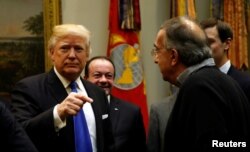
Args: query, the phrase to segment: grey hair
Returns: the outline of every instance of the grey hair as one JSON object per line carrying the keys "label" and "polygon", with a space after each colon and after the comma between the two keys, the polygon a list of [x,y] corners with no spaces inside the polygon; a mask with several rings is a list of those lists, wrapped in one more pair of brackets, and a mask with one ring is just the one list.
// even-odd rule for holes
{"label": "grey hair", "polygon": [[181,62],[185,65],[187,66],[191,66],[199,63],[203,61],[203,60],[211,57],[211,50],[207,44],[206,37],[205,33],[204,32],[196,22],[190,18],[186,16],[182,16],[180,17],[172,18],[172,19],[165,21],[161,27],[161,30],[165,30],[166,34],[165,44],[166,50],[172,48],[176,49],[180,57]]}

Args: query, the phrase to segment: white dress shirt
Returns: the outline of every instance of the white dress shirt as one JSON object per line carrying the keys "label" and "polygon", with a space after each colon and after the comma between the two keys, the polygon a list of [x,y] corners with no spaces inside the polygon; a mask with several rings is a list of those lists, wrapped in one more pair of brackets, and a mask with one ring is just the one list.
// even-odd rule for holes
{"label": "white dress shirt", "polygon": [[227,74],[230,68],[231,64],[230,60],[229,59],[226,63],[219,68],[221,72],[225,73],[226,74]]}
{"label": "white dress shirt", "polygon": [[[91,139],[92,146],[93,152],[97,152],[96,137],[96,125],[94,113],[92,107],[90,103],[86,102],[83,107],[83,111],[85,115],[86,120]],[[58,114],[57,109],[57,105],[56,105],[53,110],[54,120],[55,130],[58,131],[62,128],[66,126],[66,120],[64,121],[61,120]],[[69,86],[70,82],[60,75],[54,67],[54,70],[56,74],[62,83],[66,90],[68,94],[72,91],[71,90]],[[85,94],[83,95],[88,96],[85,88],[83,85],[81,80],[79,76],[75,81],[77,84],[77,92],[80,93]]]}

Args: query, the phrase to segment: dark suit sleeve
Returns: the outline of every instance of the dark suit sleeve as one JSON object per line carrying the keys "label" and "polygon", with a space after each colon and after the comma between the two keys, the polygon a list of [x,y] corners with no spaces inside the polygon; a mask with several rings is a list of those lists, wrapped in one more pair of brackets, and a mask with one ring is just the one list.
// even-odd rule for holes
{"label": "dark suit sleeve", "polygon": [[250,102],[250,77],[248,73],[246,72],[244,72],[237,70],[232,64],[228,72],[229,77],[230,76],[235,80],[236,80],[244,92],[247,97],[249,102]]}
{"label": "dark suit sleeve", "polygon": [[250,79],[249,79],[245,82],[243,82],[243,84],[241,86],[250,104]]}
{"label": "dark suit sleeve", "polygon": [[3,150],[7,150],[13,152],[37,152],[37,151],[35,147],[28,137],[23,129],[20,124],[16,121],[15,120],[11,113],[6,107],[4,104],[0,103],[0,130],[1,134],[0,139],[1,149]]}
{"label": "dark suit sleeve", "polygon": [[[12,102],[11,109],[16,119],[20,122],[31,139],[34,143],[36,145],[42,145],[41,141],[49,142],[57,137],[54,126],[53,113],[53,108],[54,106],[49,105],[43,109],[41,109],[42,107],[40,102],[46,103],[45,102],[49,103],[47,97],[49,97],[44,94],[43,90],[38,90],[41,88],[40,87],[32,85],[29,84],[31,83],[26,81],[24,82],[22,81],[17,84],[12,93]],[[39,149],[43,146],[39,146],[41,147],[36,147]],[[44,103],[43,106],[45,105]]]}
{"label": "dark suit sleeve", "polygon": [[159,127],[159,120],[158,115],[156,109],[156,108],[153,104],[150,109],[149,127],[148,136],[147,147],[147,151],[150,152],[160,152],[160,137],[159,132],[160,134]]}
{"label": "dark suit sleeve", "polygon": [[136,152],[142,151],[140,152],[146,151],[146,138],[144,126],[143,121],[142,115],[140,110],[136,111],[137,114],[135,115],[136,117],[134,125],[135,130],[134,128],[132,135],[133,137],[130,139],[135,140],[131,143],[133,144],[132,147],[134,147],[133,151]]}
{"label": "dark suit sleeve", "polygon": [[[24,127],[28,129],[28,128],[33,126],[35,127],[31,129],[37,128],[42,129],[47,129],[51,130],[52,129],[54,133],[53,111],[54,106],[53,106],[45,111],[41,109],[41,105],[43,105],[38,102],[45,100],[49,100],[41,97],[37,94],[44,94],[41,96],[45,96],[45,95],[41,90],[39,91],[36,86],[32,87],[29,86],[32,86],[24,82],[19,82],[14,89],[12,93],[12,106],[11,108],[15,115],[17,119],[21,122]],[[53,127],[48,128],[48,126],[53,126]],[[43,102],[47,102],[49,101],[45,101]]]}

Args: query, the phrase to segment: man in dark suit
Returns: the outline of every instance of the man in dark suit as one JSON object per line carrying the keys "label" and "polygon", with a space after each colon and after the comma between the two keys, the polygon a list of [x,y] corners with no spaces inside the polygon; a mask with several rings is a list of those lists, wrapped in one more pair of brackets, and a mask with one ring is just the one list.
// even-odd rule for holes
{"label": "man in dark suit", "polygon": [[112,125],[112,130],[114,135],[115,143],[112,149],[117,152],[144,152],[146,149],[146,144],[145,131],[143,123],[141,111],[137,106],[130,103],[117,98],[111,95],[111,90],[114,82],[115,72],[115,67],[112,61],[108,58],[104,56],[99,56],[91,58],[86,64],[85,71],[85,79],[86,79],[104,89],[108,98],[110,102],[110,117]]}
{"label": "man in dark suit", "polygon": [[[58,151],[63,152],[75,152],[76,148],[75,147],[76,141],[74,133],[76,127],[73,122],[73,119],[82,109],[85,115],[87,123],[87,128],[90,134],[91,146],[94,152],[104,152],[108,151],[109,142],[112,142],[112,135],[109,128],[108,102],[104,91],[86,80],[81,79],[80,75],[89,56],[90,50],[90,34],[88,30],[81,25],[69,24],[54,26],[53,33],[48,43],[49,53],[52,60],[54,67],[47,73],[37,75],[26,78],[17,83],[12,93],[12,110],[17,120],[21,123],[39,151],[42,152]],[[77,93],[71,91],[70,85],[72,82],[76,82],[76,87]]]}
{"label": "man in dark suit", "polygon": [[208,151],[248,151],[248,145],[250,137],[250,105],[244,93],[240,88],[237,82],[233,81],[233,79],[219,71],[215,66],[214,60],[211,57],[211,51],[207,43],[206,35],[197,22],[185,16],[172,18],[164,22],[158,33],[154,44],[155,48],[152,52],[154,58],[154,62],[158,65],[161,73],[164,80],[179,87],[179,91],[165,130],[164,147],[164,152],[193,151],[203,152]]}
{"label": "man in dark suit", "polygon": [[33,144],[22,127],[15,119],[12,114],[7,107],[3,101],[0,101],[0,151],[20,152],[38,152]]}
{"label": "man in dark suit", "polygon": [[212,50],[212,55],[215,61],[217,67],[224,73],[230,76],[235,80],[236,80],[241,87],[247,97],[249,102],[250,102],[250,77],[247,73],[240,71],[233,66],[230,61],[228,57],[228,53],[230,48],[231,42],[233,39],[233,32],[230,26],[225,22],[218,20],[214,18],[210,18],[205,20],[200,23],[206,34],[208,38],[209,45]]}

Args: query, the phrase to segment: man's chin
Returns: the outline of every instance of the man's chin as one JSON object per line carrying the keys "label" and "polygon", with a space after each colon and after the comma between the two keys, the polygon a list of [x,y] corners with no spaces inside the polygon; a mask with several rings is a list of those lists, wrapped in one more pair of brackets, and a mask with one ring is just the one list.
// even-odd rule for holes
{"label": "man's chin", "polygon": [[108,95],[110,94],[110,90],[105,88],[103,88],[107,96]]}
{"label": "man's chin", "polygon": [[79,75],[80,77],[81,71],[79,69],[73,68],[69,68],[65,69],[63,73],[65,74],[62,74],[71,79],[74,79],[78,77]]}
{"label": "man's chin", "polygon": [[65,72],[71,74],[69,73],[75,74],[73,73],[78,73],[76,74],[80,73],[81,70],[78,68],[73,67],[69,67],[65,69]]}

